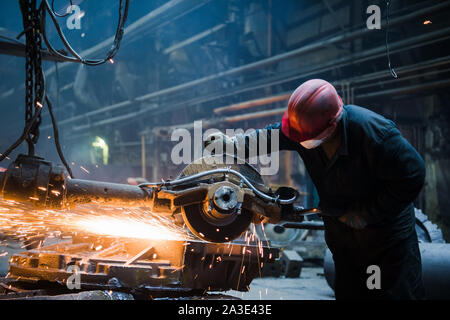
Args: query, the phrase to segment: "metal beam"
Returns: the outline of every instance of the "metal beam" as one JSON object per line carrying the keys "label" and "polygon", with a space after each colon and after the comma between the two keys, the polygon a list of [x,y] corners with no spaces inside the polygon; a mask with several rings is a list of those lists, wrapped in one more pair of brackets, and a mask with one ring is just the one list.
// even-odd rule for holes
{"label": "metal beam", "polygon": [[204,31],[185,40],[175,44],[167,48],[162,52],[165,54],[169,54],[174,51],[178,50],[193,43],[202,39],[222,29],[227,25],[225,23],[214,26],[214,27]]}

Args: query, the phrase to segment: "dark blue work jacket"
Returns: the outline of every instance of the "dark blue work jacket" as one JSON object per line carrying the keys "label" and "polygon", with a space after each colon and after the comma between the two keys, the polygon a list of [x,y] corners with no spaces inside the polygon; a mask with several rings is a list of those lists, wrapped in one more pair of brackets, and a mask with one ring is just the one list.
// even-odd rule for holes
{"label": "dark blue work jacket", "polygon": [[267,126],[269,143],[272,129],[280,129],[279,134],[280,138],[279,145],[280,150],[292,150],[298,152],[318,192],[320,199],[320,206],[326,216],[339,216],[344,214],[352,208],[359,208],[360,214],[367,218],[369,222],[367,229],[377,230],[377,237],[382,235],[385,240],[405,238],[414,231],[414,209],[412,203],[419,193],[424,183],[425,173],[424,162],[419,154],[401,134],[393,122],[370,110],[353,105],[345,105],[340,126],[342,142],[340,146],[332,159],[328,159],[322,147],[307,149],[286,137],[281,131],[281,123],[275,123]]}

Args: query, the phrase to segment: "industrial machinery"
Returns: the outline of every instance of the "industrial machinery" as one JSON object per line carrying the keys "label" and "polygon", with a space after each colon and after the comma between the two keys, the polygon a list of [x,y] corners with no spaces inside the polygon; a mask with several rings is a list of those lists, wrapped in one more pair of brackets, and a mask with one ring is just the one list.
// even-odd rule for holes
{"label": "industrial machinery", "polygon": [[[195,236],[207,242],[192,239],[140,240],[124,237],[117,239],[105,237],[93,236],[88,233],[78,232],[60,243],[34,248],[11,256],[7,284],[14,287],[16,293],[24,294],[34,292],[23,288],[23,283],[34,284],[45,282],[65,284],[73,274],[73,265],[78,268],[81,290],[106,289],[132,293],[136,295],[187,295],[197,292],[231,289],[245,291],[254,277],[261,274],[262,266],[277,259],[280,251],[254,236],[237,239],[249,229],[250,224],[274,223],[299,228],[318,228],[303,221],[304,214],[317,213],[318,209],[307,209],[294,205],[298,193],[290,188],[282,187],[274,192],[266,187],[257,170],[248,164],[226,155],[216,155],[202,158],[186,166],[175,180],[152,183],[144,183],[138,186],[75,179],[71,179],[62,167],[35,156],[20,155],[0,177],[1,191],[4,199],[24,203],[32,203],[35,209],[69,209],[80,204],[90,204],[95,206],[144,207],[156,215],[171,219],[174,224],[179,226],[186,225]],[[5,297],[10,297],[12,293],[8,292]],[[225,276],[217,277],[218,272]]]}
{"label": "industrial machinery", "polygon": [[266,187],[258,171],[244,161],[227,155],[214,155],[202,158],[186,166],[179,176],[175,180],[152,183],[146,183],[136,186],[75,179],[70,179],[62,167],[53,164],[39,157],[20,155],[1,176],[0,184],[3,198],[24,202],[32,202],[36,208],[47,209],[60,209],[88,203],[101,205],[130,206],[146,207],[154,213],[172,218],[175,223],[180,225],[185,223],[189,230],[199,238],[210,242],[221,243],[235,239],[248,229],[251,223],[257,224],[266,223],[278,224],[291,228],[319,228],[314,223],[302,222],[304,215],[318,213],[318,209],[307,209],[294,205],[298,192],[291,188],[283,187],[273,191]]}
{"label": "industrial machinery", "polygon": [[[278,249],[241,242],[222,244],[207,243],[197,240],[142,240],[122,238],[116,239],[78,234],[62,242],[15,254],[11,257],[7,284],[15,288],[0,298],[11,298],[16,293],[31,295],[38,288],[40,295],[50,295],[42,289],[48,289],[50,285],[43,285],[42,282],[58,284],[58,294],[70,292],[74,289],[83,290],[103,290],[128,293],[139,299],[170,297],[203,295],[207,292],[228,290],[247,291],[252,280],[261,274],[261,264],[273,262],[278,256]],[[76,284],[74,277],[78,277],[78,288]]]}

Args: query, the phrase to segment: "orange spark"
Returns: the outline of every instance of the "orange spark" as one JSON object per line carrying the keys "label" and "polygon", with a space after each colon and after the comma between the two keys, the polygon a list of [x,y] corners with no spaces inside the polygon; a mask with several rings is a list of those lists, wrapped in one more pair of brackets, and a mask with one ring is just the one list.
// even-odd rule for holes
{"label": "orange spark", "polygon": [[87,169],[82,166],[79,167],[88,174],[90,174],[90,173]]}
{"label": "orange spark", "polygon": [[97,234],[122,237],[145,239],[176,240],[180,240],[185,239],[181,235],[162,225],[129,219],[124,218],[100,217],[92,217],[90,218],[86,218],[75,221],[76,226],[80,227],[82,230]]}

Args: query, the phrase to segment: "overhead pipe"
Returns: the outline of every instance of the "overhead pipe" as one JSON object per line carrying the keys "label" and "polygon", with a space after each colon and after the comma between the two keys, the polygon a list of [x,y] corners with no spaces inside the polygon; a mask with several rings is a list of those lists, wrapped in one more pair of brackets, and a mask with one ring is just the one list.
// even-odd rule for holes
{"label": "overhead pipe", "polygon": [[[209,128],[220,125],[224,123],[233,123],[237,122],[269,117],[283,114],[286,108],[279,108],[271,110],[267,110],[239,115],[220,118],[208,119],[201,120],[202,122],[202,128]],[[153,128],[152,131],[154,133],[161,136],[166,136],[170,134],[173,130],[184,128],[182,129],[192,130],[194,127],[194,122],[171,126],[157,127]],[[145,132],[140,133],[145,135]]]}
{"label": "overhead pipe", "polygon": [[[405,73],[415,72],[423,69],[434,68],[439,68],[444,66],[450,64],[450,55],[445,56],[405,66],[397,67],[396,70],[400,72]],[[386,70],[376,72],[372,73],[354,77],[346,80],[352,83],[355,82],[362,83],[366,82],[370,82],[377,79],[391,77],[390,73],[386,73]],[[395,80],[400,80],[404,78],[399,78]]]}
{"label": "overhead pipe", "polygon": [[259,99],[252,100],[226,106],[217,108],[212,111],[216,114],[221,114],[250,108],[269,104],[273,103],[278,102],[289,100],[291,93],[287,93],[289,94],[284,94],[276,95]]}
{"label": "overhead pipe", "polygon": [[[232,117],[215,119],[203,120],[202,125],[205,128],[219,125],[224,122],[229,123],[267,117],[284,114],[285,108],[277,109],[246,114]],[[441,87],[447,85],[448,81],[441,81],[435,82],[425,86],[422,85],[398,88],[384,91],[376,95],[388,95],[400,93],[411,92],[421,89],[428,89],[431,87]],[[179,128],[192,129],[193,127],[193,123],[188,123],[165,127],[157,127],[152,130],[154,133],[165,136],[175,129]],[[444,57],[435,59],[430,62],[428,67],[438,67],[444,64],[450,63],[449,57]],[[415,65],[403,67],[403,70],[407,70],[411,72],[419,70],[428,66],[424,63],[420,63],[417,68],[413,68]],[[141,145],[141,142],[129,142],[122,145],[126,147],[131,146],[137,146]],[[365,94],[357,95],[357,98],[362,99],[369,98]],[[381,76],[381,72],[375,72],[376,76]],[[368,80],[366,76],[364,80]],[[140,134],[145,134],[145,131]],[[164,135],[160,133],[165,132]]]}
{"label": "overhead pipe", "polygon": [[169,54],[184,47],[202,39],[218,31],[223,29],[226,25],[226,23],[222,23],[200,33],[189,38],[185,40],[175,44],[167,48],[163,51],[163,54]]}
{"label": "overhead pipe", "polygon": [[[450,63],[450,56],[445,56],[428,61],[412,65],[410,65],[398,68],[398,71],[408,72],[412,72],[427,68],[437,67],[441,67]],[[163,129],[158,127],[154,129],[156,133],[163,131],[169,132],[174,129],[179,128],[193,129],[193,123],[189,123],[187,124],[183,124],[166,127]],[[386,77],[386,71],[380,71],[368,75],[362,76],[361,81],[364,82],[379,78]],[[216,125],[221,122],[215,119],[213,123],[212,120],[204,120],[203,125],[210,126]],[[338,81],[348,81],[354,83],[359,81],[360,77],[355,77]],[[406,87],[398,89],[394,89],[394,91],[390,91],[386,94],[390,94],[402,91],[404,91]],[[363,93],[356,98],[362,99],[367,98]],[[417,89],[423,88],[423,85],[417,87]],[[140,133],[145,135],[145,132]],[[403,77],[400,81],[404,80]],[[264,99],[257,99],[259,100],[265,100]],[[245,118],[248,115],[244,115]]]}
{"label": "overhead pipe", "polygon": [[[331,70],[336,67],[342,67],[351,63],[355,62],[353,55],[346,59],[345,65],[342,61],[342,59],[338,59],[331,62],[325,67],[317,69],[313,71],[307,71],[303,72],[299,75],[294,76],[290,78],[282,77],[276,77],[282,79],[274,82],[263,83],[245,87],[238,90],[230,91],[225,94],[216,95],[218,94],[206,96],[207,97],[196,98],[174,105],[174,107],[203,103],[209,101],[227,97],[228,96],[249,91],[263,88],[277,84],[294,80],[299,78],[303,78],[307,77]],[[402,72],[410,72],[418,70],[428,67],[429,68],[443,66],[450,63],[450,56],[446,56],[404,67],[397,68],[397,71]],[[344,80],[354,83],[357,82],[363,82],[385,77],[389,75],[384,70],[373,73]],[[416,47],[417,46],[404,47],[405,43],[398,43],[399,49],[395,50],[391,50],[391,54]],[[384,52],[370,57],[372,60],[385,54]],[[424,41],[417,45],[418,46],[427,45],[435,41],[426,42]],[[403,78],[399,79],[396,80],[402,82]],[[384,50],[384,45],[382,49],[380,46],[380,49]],[[163,110],[162,112],[167,112],[167,110]],[[441,39],[435,40],[437,41],[443,40]]]}
{"label": "overhead pipe", "polygon": [[[203,102],[215,99],[223,98],[227,96],[254,90],[265,88],[269,86],[277,85],[299,79],[300,78],[305,78],[337,68],[346,66],[350,64],[358,63],[378,58],[385,55],[385,45],[356,54],[353,54],[346,57],[337,59],[325,64],[323,64],[319,67],[311,68],[308,70],[302,70],[302,72],[289,73],[292,75],[284,75],[273,77],[275,80],[260,82],[256,84],[235,90],[229,93],[216,96],[212,98],[203,99]],[[446,29],[409,39],[404,40],[391,44],[391,54],[423,46],[440,41],[448,40],[450,37],[447,36],[426,42],[429,38],[434,38],[435,36],[444,35],[450,32],[450,28],[446,28]],[[182,105],[186,105],[186,101],[184,101]],[[397,48],[399,49],[392,50],[392,48]]]}
{"label": "overhead pipe", "polygon": [[[392,83],[404,82],[405,81],[412,80],[420,78],[424,78],[430,76],[434,76],[438,75],[442,73],[446,73],[450,71],[450,67],[445,69],[440,69],[432,70],[428,72],[424,72],[407,76],[403,76],[402,78],[393,79],[382,81],[382,85],[384,86],[389,85]],[[365,89],[380,85],[380,82],[373,82],[362,85],[358,85],[358,90]],[[447,62],[450,63],[450,61]]]}
{"label": "overhead pipe", "polygon": [[[360,99],[360,100],[382,96],[417,92],[425,90],[443,87],[450,85],[450,80],[442,80],[418,85],[402,87],[371,93],[355,95],[355,99]],[[202,127],[205,128],[217,126],[224,123],[233,123],[237,122],[269,117],[283,114],[286,108],[276,108],[278,109],[268,110],[221,118],[202,120]],[[195,123],[191,122],[189,123],[160,127],[156,127],[152,129],[152,132],[158,135],[163,136],[170,134],[173,130],[181,128],[188,129],[188,130],[193,129]],[[90,125],[84,125],[75,129],[76,131],[88,129]],[[141,134],[146,134],[144,130]],[[145,111],[141,112],[142,115]]]}
{"label": "overhead pipe", "polygon": [[283,114],[286,110],[286,107],[282,107],[284,108],[279,108],[271,110],[268,110],[250,113],[242,115],[239,115],[227,117],[223,119],[223,122],[227,123],[231,123],[245,121],[261,118],[264,118]]}
{"label": "overhead pipe", "polygon": [[370,93],[361,94],[356,96],[356,99],[366,99],[389,95],[394,95],[419,92],[426,90],[439,88],[449,86],[450,84],[450,79],[443,80],[437,81],[415,85],[408,86]]}
{"label": "overhead pipe", "polygon": [[[445,87],[450,85],[450,79],[445,79],[447,80],[436,81],[429,83],[411,86],[407,86],[398,88],[371,93],[356,95],[354,99],[364,99],[382,96],[418,92],[431,89]],[[214,119],[204,120],[202,122],[202,127],[206,128],[225,123],[231,123],[269,117],[283,114],[287,108],[276,108],[278,109],[260,111],[246,114]],[[175,125],[167,127],[155,127],[152,131],[157,134],[161,132],[165,132],[170,133],[172,130],[180,128],[191,129],[193,128],[193,123],[187,123],[185,124]]]}
{"label": "overhead pipe", "polygon": [[[77,127],[73,130],[78,131],[88,129],[88,128],[102,125],[130,119],[145,114],[149,111],[155,110],[157,108],[155,107],[150,108],[120,116],[99,121],[91,125],[85,125]],[[438,58],[430,61],[429,67],[436,67],[448,64],[446,57],[441,57],[443,58]],[[376,72],[374,78],[383,76],[383,72]],[[356,78],[351,78],[351,80],[348,79],[344,80],[338,80],[341,81],[352,81],[353,83],[357,82]],[[191,101],[183,101],[182,105],[186,106],[188,104],[193,102]],[[320,73],[318,71],[309,73],[314,74]],[[423,63],[418,65],[422,68],[424,67]],[[414,69],[408,69],[408,72],[414,71]],[[420,45],[424,45],[427,43],[421,42]],[[306,74],[301,74],[306,77],[308,74],[307,72]],[[265,87],[272,84],[264,84]],[[410,66],[403,68],[412,68]],[[368,80],[367,76],[364,81]],[[211,97],[207,99],[215,99]],[[407,47],[402,49],[408,49]],[[405,69],[399,69],[399,71]],[[402,81],[402,79],[397,81]],[[197,102],[198,104],[201,100]]]}
{"label": "overhead pipe", "polygon": [[[293,58],[300,55],[308,53],[339,43],[352,40],[372,31],[365,26],[362,29],[351,32],[347,32],[334,37],[301,47],[297,49],[265,59],[239,67],[228,70],[214,75],[208,76],[183,84],[144,95],[136,99],[137,101],[141,101],[165,94],[174,92],[214,80],[263,67],[289,59]],[[437,5],[419,10],[407,15],[393,19],[389,22],[391,27],[405,22],[416,17],[428,14],[437,10],[450,6],[450,2],[444,2]]]}
{"label": "overhead pipe", "polygon": [[[185,83],[140,96],[132,100],[125,101],[101,108],[89,113],[93,115],[123,107],[128,106],[136,102],[141,102],[164,95],[193,87],[214,80],[263,67],[289,59],[296,57],[296,56],[312,52],[325,47],[346,41],[362,36],[371,31],[364,26],[364,28],[356,31],[346,33],[324,40],[284,53],[265,59],[239,67],[235,68]],[[442,3],[416,11],[410,14],[390,20],[390,26],[392,26],[403,23],[409,20],[450,6],[450,2],[442,2]],[[85,114],[83,115],[74,117],[61,121],[61,124],[68,123],[81,119],[89,115]],[[49,129],[52,127],[48,125],[41,129]]]}
{"label": "overhead pipe", "polygon": [[[313,71],[306,71],[306,73],[288,78],[283,78],[278,82],[264,83],[257,87],[264,87],[279,83],[291,81],[297,78],[319,73],[332,68],[349,63],[353,63],[378,57],[383,55],[385,50],[384,46],[382,46],[354,55],[352,55],[347,58],[338,59],[326,64],[326,67],[317,68]],[[413,38],[396,42],[391,45],[392,48],[400,48],[396,50],[391,50],[391,54],[399,51],[408,49],[407,45],[416,44],[415,46],[420,46],[427,45],[428,38],[433,38],[450,33],[450,27]],[[145,111],[139,111],[99,121],[93,124],[80,126],[73,129],[76,131],[83,130],[92,127],[99,126],[132,118],[144,114],[148,111],[153,111],[157,109],[157,104],[154,107],[146,108]],[[78,120],[97,114],[100,110],[95,110],[85,114],[68,119],[60,121],[61,124]],[[134,102],[131,100],[110,106],[107,108],[115,108],[119,105],[123,105]],[[179,106],[186,106],[186,101],[183,101]],[[51,128],[49,125],[42,128],[44,129]]]}
{"label": "overhead pipe", "polygon": [[[216,114],[220,114],[246,109],[278,102],[289,100],[291,93],[284,94],[246,101],[240,103],[214,109],[213,112]],[[397,68],[397,72],[412,72],[433,67],[439,67],[445,65],[450,64],[450,56],[444,57],[418,64]],[[359,83],[365,81],[373,80],[377,78],[381,78],[386,77],[386,71],[379,71],[368,75],[363,79],[356,77],[349,79],[334,81],[338,83],[343,81],[351,83]],[[433,73],[421,74],[404,78],[392,80],[397,82],[411,79],[441,72],[446,72],[446,70],[439,69]],[[375,86],[377,84],[368,84],[367,87]]]}

